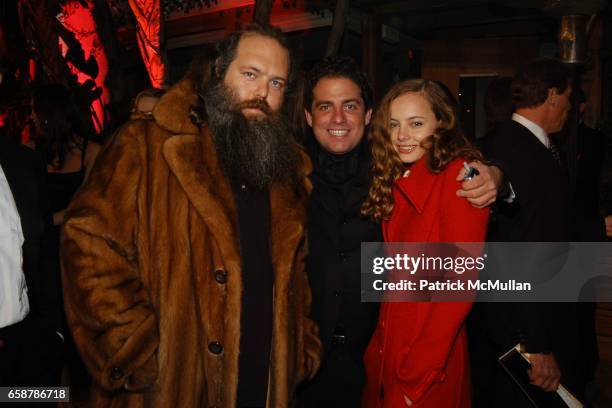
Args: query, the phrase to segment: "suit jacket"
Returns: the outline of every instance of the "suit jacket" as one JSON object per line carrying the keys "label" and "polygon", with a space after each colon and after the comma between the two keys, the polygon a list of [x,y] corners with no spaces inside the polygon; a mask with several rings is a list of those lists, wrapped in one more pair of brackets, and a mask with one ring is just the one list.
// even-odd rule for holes
{"label": "suit jacket", "polygon": [[[486,137],[482,142],[483,154],[498,163],[517,194],[515,202],[509,205],[503,202],[497,204],[489,226],[487,237],[488,241],[513,242],[567,242],[571,240],[571,219],[569,185],[562,167],[556,162],[551,153],[526,127],[514,121],[509,121],[499,126],[494,133]],[[494,353],[498,356],[520,341],[529,353],[554,352],[564,374],[569,374],[573,372],[576,341],[575,330],[576,326],[575,305],[568,303],[489,303],[477,305],[474,309],[474,330],[492,341]],[[533,254],[523,254],[526,259]],[[502,261],[501,265],[511,263]]]}
{"label": "suit jacket", "polygon": [[510,205],[501,204],[496,208],[494,222],[490,224],[488,235],[489,241],[536,241],[547,242],[568,241],[571,236],[571,222],[569,186],[566,176],[547,148],[524,126],[514,121],[508,121],[498,127],[497,131],[482,140],[482,148],[486,157],[495,161],[502,169],[506,178],[510,181],[517,195],[516,202]]}
{"label": "suit jacket", "polygon": [[[198,129],[189,118],[190,107],[198,101],[191,82],[186,80],[172,87],[154,108],[154,120],[136,120],[126,124],[100,154],[88,179],[73,200],[68,210],[62,238],[62,262],[66,312],[74,340],[95,383],[93,397],[93,406],[168,407],[235,406],[238,376],[242,273],[235,202],[229,182],[221,170],[209,127]],[[316,326],[309,318],[310,292],[304,265],[306,250],[306,205],[310,184],[307,177],[311,165],[303,153],[300,167],[301,183],[295,186],[273,185],[270,189],[270,252],[274,274],[273,321],[268,398],[269,407],[285,407],[291,404],[297,384],[315,373],[319,363],[321,348]]]}

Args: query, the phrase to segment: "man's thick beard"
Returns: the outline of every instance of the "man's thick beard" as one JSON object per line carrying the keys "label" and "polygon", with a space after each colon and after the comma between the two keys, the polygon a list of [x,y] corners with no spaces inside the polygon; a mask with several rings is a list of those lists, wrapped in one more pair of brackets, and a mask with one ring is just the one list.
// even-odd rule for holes
{"label": "man's thick beard", "polygon": [[[222,169],[228,178],[236,185],[242,185],[259,190],[266,190],[272,183],[281,182],[292,183],[297,182],[298,164],[299,160],[297,146],[286,120],[281,114],[270,112],[267,103],[259,101],[249,101],[244,104],[236,104],[232,92],[220,79],[203,91],[203,96],[208,124],[210,127],[218,158]],[[268,112],[266,117],[249,119],[241,112],[245,104],[249,106],[256,106]]]}

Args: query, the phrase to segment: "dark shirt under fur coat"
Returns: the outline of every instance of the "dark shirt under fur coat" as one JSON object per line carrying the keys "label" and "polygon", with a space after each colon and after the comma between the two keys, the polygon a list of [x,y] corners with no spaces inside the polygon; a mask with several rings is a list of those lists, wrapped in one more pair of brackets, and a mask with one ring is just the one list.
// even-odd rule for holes
{"label": "dark shirt under fur coat", "polygon": [[[210,132],[206,126],[200,130],[188,118],[190,106],[197,101],[192,85],[187,79],[170,89],[154,109],[153,120],[128,122],[118,133],[100,155],[88,180],[70,206],[62,240],[63,275],[66,311],[75,341],[95,382],[92,398],[95,406],[166,407],[235,406],[237,385],[240,336],[241,270],[235,203],[228,180],[221,172]],[[299,187],[273,185],[270,190],[271,232],[271,256],[274,272],[273,326],[268,401],[270,407],[291,406],[297,383],[314,376],[320,361],[321,346],[315,325],[308,317],[311,296],[304,267],[306,248],[305,230],[307,197],[311,187],[306,175],[310,172],[310,161],[302,152],[300,170],[303,182]]]}

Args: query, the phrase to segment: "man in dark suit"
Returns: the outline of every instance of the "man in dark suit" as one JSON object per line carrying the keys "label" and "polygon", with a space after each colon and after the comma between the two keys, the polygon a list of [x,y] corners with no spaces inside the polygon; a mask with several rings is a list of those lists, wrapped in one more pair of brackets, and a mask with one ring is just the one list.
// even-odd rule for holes
{"label": "man in dark suit", "polygon": [[[571,240],[571,216],[568,184],[557,149],[548,136],[563,129],[571,106],[570,72],[562,63],[553,59],[540,59],[529,63],[518,72],[510,87],[515,110],[511,120],[499,126],[482,143],[485,156],[500,165],[513,187],[517,199],[510,205],[499,203],[489,225],[488,240],[504,242],[566,242]],[[520,303],[507,304],[491,303],[475,305],[470,323],[470,334],[474,387],[474,407],[531,407],[530,403],[497,362],[497,358],[519,342],[532,356],[532,368],[528,373],[535,392],[556,390],[561,380],[576,390],[580,382],[575,376],[576,339],[572,328],[576,324],[574,304]]]}
{"label": "man in dark suit", "polygon": [[46,294],[47,289],[40,283],[44,281],[40,264],[44,233],[47,223],[44,217],[42,190],[45,172],[43,162],[38,155],[23,145],[19,145],[5,137],[0,137],[0,162],[10,188],[19,216],[24,237],[23,250],[23,270],[27,285],[30,311],[24,320],[7,327],[0,329],[0,385],[41,386],[58,386],[61,374],[61,359],[62,339],[56,332],[58,327],[50,316]]}

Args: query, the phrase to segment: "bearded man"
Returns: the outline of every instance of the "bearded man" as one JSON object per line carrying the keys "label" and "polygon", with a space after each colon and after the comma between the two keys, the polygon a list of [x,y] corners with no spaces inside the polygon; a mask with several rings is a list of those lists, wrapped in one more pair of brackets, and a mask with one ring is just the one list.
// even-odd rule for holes
{"label": "bearded man", "polygon": [[309,161],[293,140],[282,107],[294,76],[286,38],[276,28],[253,25],[218,44],[212,63],[192,67],[191,74],[168,91],[155,106],[151,120],[135,120],[124,126],[101,154],[87,182],[70,207],[64,229],[62,253],[66,311],[75,341],[94,380],[93,404],[97,406],[139,406],[182,407],[215,406],[284,407],[292,404],[297,383],[313,376],[319,364],[321,348],[314,323],[309,319],[310,293],[304,268],[306,203],[310,187],[307,176],[310,171]]}

